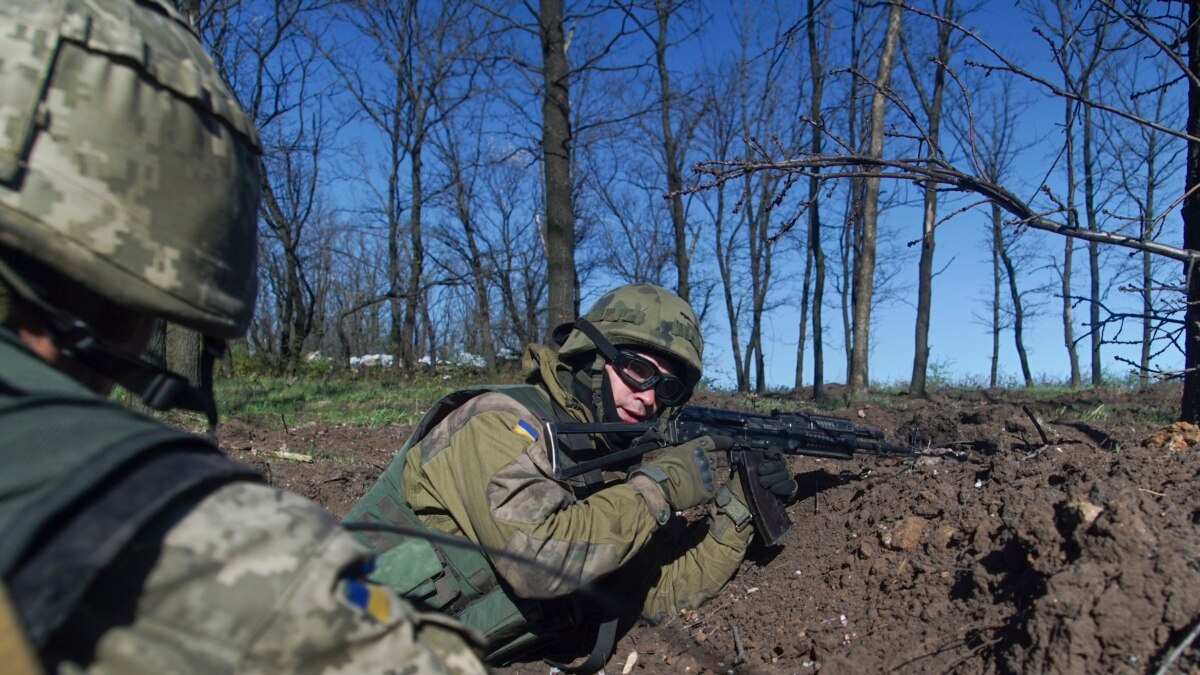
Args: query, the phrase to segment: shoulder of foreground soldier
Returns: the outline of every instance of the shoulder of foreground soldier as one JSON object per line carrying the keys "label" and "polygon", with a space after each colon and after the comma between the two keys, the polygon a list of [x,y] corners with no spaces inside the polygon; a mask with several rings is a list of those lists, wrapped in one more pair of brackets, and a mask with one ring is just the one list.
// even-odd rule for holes
{"label": "shoulder of foreground soldier", "polygon": [[[66,633],[75,636],[101,632],[92,657],[82,663],[69,644],[58,644],[59,658],[75,662],[93,672],[132,673],[191,672],[279,673],[389,672],[486,673],[475,651],[477,641],[472,632],[445,616],[420,613],[389,590],[365,580],[370,568],[369,552],[317,505],[303,498],[258,484],[236,483],[220,488],[185,513],[164,518],[117,560],[89,597]],[[122,611],[132,612],[132,620],[117,621]]]}

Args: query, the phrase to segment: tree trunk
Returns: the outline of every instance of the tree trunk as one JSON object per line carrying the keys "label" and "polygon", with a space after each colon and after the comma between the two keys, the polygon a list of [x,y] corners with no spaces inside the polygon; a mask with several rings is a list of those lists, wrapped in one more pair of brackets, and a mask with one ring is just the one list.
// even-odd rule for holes
{"label": "tree trunk", "polygon": [[541,0],[539,10],[544,89],[542,112],[543,131],[542,142],[545,189],[545,213],[544,238],[546,250],[549,293],[547,308],[547,337],[558,324],[576,319],[576,282],[574,217],[572,204],[570,155],[569,146],[571,138],[568,89],[568,67],[563,29],[563,0]]}
{"label": "tree trunk", "polygon": [[667,201],[673,232],[675,260],[677,272],[676,292],[684,300],[690,302],[690,252],[681,192],[683,185],[683,153],[674,134],[671,118],[672,93],[666,55],[669,43],[668,28],[669,19],[674,9],[671,0],[656,0],[655,5],[658,31],[655,43],[655,55],[659,78],[660,92],[661,122],[663,137],[663,147],[668,196]]}
{"label": "tree trunk", "polygon": [[991,207],[992,211],[992,225],[991,229],[992,243],[991,259],[992,275],[991,322],[991,352],[989,382],[989,387],[994,388],[998,386],[998,368],[1000,352],[1000,338],[1002,329],[1001,320],[1001,295],[1002,277],[1000,257],[1003,246],[1003,236],[999,214],[999,207],[993,203]]}
{"label": "tree trunk", "polygon": [[[877,174],[865,179],[862,228],[855,247],[855,260],[853,280],[853,341],[848,382],[849,396],[854,400],[864,399],[868,392],[869,329],[875,267],[876,235],[880,179]],[[889,0],[889,12],[883,46],[872,97],[871,126],[868,155],[874,157],[882,157],[886,99],[884,90],[888,87],[901,20],[902,6],[899,0]]]}
{"label": "tree trunk", "polygon": [[480,347],[487,371],[492,372],[496,370],[496,357],[491,323],[488,277],[485,261],[477,240],[474,214],[471,200],[458,158],[453,156],[448,162],[452,171],[458,215],[462,224],[464,241],[467,249],[468,264],[471,271],[471,284],[479,327],[480,339]]}
{"label": "tree trunk", "polygon": [[[1200,273],[1193,265],[1185,264],[1187,291],[1187,308],[1185,314],[1185,371],[1181,405],[1181,421],[1200,422]],[[1184,198],[1182,210],[1185,248],[1200,251],[1200,143],[1190,142],[1187,147],[1187,157]],[[1200,2],[1193,0],[1188,3],[1189,15],[1187,38],[1189,71],[1200,74]],[[1188,96],[1187,133],[1193,137],[1200,136],[1200,90],[1193,79],[1188,79]]]}
{"label": "tree trunk", "polygon": [[[1072,276],[1074,240],[1068,236],[1064,243],[1064,255],[1061,276],[1062,316],[1064,345],[1067,351],[1070,365],[1070,388],[1079,388],[1081,380],[1078,355],[1074,335],[1072,296]],[[1067,172],[1066,179],[1066,215],[1069,227],[1078,228],[1078,220],[1075,204],[1075,177],[1073,132],[1075,101],[1065,98],[1065,120],[1064,137]],[[1032,383],[1026,383],[1027,388]]]}
{"label": "tree trunk", "polygon": [[915,321],[914,359],[909,388],[910,395],[921,397],[927,396],[927,384],[926,380],[930,350],[929,340],[934,252],[935,247],[934,228],[936,221],[936,187],[929,185],[924,191],[924,203],[921,248],[918,270],[917,306]]}
{"label": "tree trunk", "polygon": [[841,285],[839,299],[843,341],[843,354],[847,373],[850,372],[853,350],[853,336],[851,304],[851,294],[854,260],[854,243],[861,226],[862,178],[852,178],[848,184],[846,212],[840,242],[840,257]]}
{"label": "tree trunk", "polygon": [[1001,237],[1002,218],[999,206],[992,203],[992,218],[993,230],[998,238],[1000,258],[1006,273],[1013,310],[1013,320],[1014,346],[1017,351],[1025,388],[1031,387],[1033,382],[1027,354],[1024,343],[1024,308],[1017,282],[1017,273]]}
{"label": "tree trunk", "polygon": [[[401,118],[399,114],[391,114],[389,121],[389,138],[390,164],[388,170],[388,186],[386,202],[388,228],[387,257],[389,305],[389,341],[395,362],[402,363],[404,351],[403,342],[403,322],[402,317],[405,310],[398,292],[401,274],[399,198],[399,189],[402,148],[401,144],[402,134]],[[398,79],[394,102],[395,110],[402,110],[403,100]]]}
{"label": "tree trunk", "polygon": [[725,185],[716,186],[716,204],[713,224],[715,245],[715,255],[720,277],[729,330],[730,348],[735,371],[735,384],[737,392],[749,392],[749,385],[745,376],[745,372],[741,365],[741,350],[737,309],[733,297],[732,247],[725,243],[725,228],[724,207]]}
{"label": "tree trunk", "polygon": [[[1100,317],[1100,271],[1099,242],[1089,241],[1087,245],[1089,277],[1089,304],[1091,384],[1094,388],[1101,386],[1103,381],[1101,350],[1102,327]],[[1083,141],[1082,154],[1084,174],[1084,186],[1085,210],[1088,229],[1092,231],[1100,231],[1095,202],[1095,174],[1096,170],[1092,147],[1093,135],[1092,110],[1091,106],[1085,106],[1083,113]],[[1089,98],[1089,78],[1081,81],[1081,90],[1084,98]]]}
{"label": "tree trunk", "polygon": [[296,364],[302,357],[303,345],[312,322],[307,321],[311,304],[304,301],[301,279],[301,264],[297,251],[300,238],[299,223],[294,223],[282,209],[276,197],[274,189],[268,179],[264,168],[261,180],[262,206],[266,223],[282,248],[284,257],[281,284],[275,291],[275,303],[279,313],[277,318],[280,332],[277,347],[280,358],[286,364]]}
{"label": "tree trunk", "polygon": [[[1138,378],[1139,388],[1148,386],[1153,334],[1152,316],[1154,299],[1152,258],[1150,252],[1142,252],[1141,257],[1141,298],[1142,306],[1141,339]],[[1140,226],[1140,237],[1148,242],[1152,235],[1155,201],[1156,142],[1158,137],[1150,134],[1148,141],[1146,175],[1147,179]]]}
{"label": "tree trunk", "polygon": [[769,228],[770,210],[766,207],[770,202],[772,190],[769,186],[770,181],[764,178],[760,200],[760,213],[754,226],[750,231],[752,246],[754,277],[751,344],[755,353],[755,392],[761,394],[766,392],[765,356],[763,346],[763,316],[770,287],[772,263],[772,250],[769,238]]}
{"label": "tree trunk", "polygon": [[802,287],[800,299],[800,315],[798,325],[796,359],[795,365],[793,391],[798,394],[803,388],[804,362],[806,348],[806,339],[808,328],[809,299],[811,291],[811,284],[813,273],[813,253],[811,247],[806,246]]}
{"label": "tree trunk", "polygon": [[[401,364],[404,370],[412,370],[417,362],[417,334],[418,300],[421,294],[424,256],[422,215],[423,203],[422,164],[424,117],[425,110],[422,102],[413,97],[414,116],[413,127],[416,131],[410,150],[410,189],[411,202],[409,224],[409,247],[408,274],[405,290],[406,305],[401,334]],[[429,354],[431,360],[437,355]]]}
{"label": "tree trunk", "polygon": [[[819,207],[820,181],[814,172],[809,181],[808,247],[812,257],[813,271],[813,282],[811,302],[812,311],[813,361],[813,399],[818,400],[824,399],[823,351],[823,310],[826,264],[822,243],[822,232]],[[808,0],[808,41],[812,89],[810,104],[810,116],[814,123],[810,147],[814,155],[820,154],[822,147],[822,117],[821,108],[825,75],[821,63],[816,34],[816,12],[814,0]],[[801,363],[797,363],[797,388],[800,384],[799,376]]]}
{"label": "tree trunk", "polygon": [[[930,184],[925,187],[921,247],[918,274],[918,297],[915,332],[913,369],[909,389],[911,395],[923,397],[927,396],[927,373],[930,349],[929,342],[935,245],[935,230],[937,218],[937,186]],[[950,25],[939,23],[933,88],[927,109],[929,143],[931,151],[939,146],[941,117],[944,92],[945,67],[950,57]],[[954,15],[954,0],[947,0],[942,13],[951,19]],[[915,68],[911,78],[917,83]]]}

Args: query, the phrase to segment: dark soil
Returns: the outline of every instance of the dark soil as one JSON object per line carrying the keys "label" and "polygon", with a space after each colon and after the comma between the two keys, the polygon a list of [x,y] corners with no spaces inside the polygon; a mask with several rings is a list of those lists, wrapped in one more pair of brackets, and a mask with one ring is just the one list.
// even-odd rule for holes
{"label": "dark soil", "polygon": [[[820,411],[885,429],[889,440],[913,443],[931,452],[915,461],[866,458],[842,462],[801,457],[792,461],[801,487],[799,499],[787,508],[794,525],[775,548],[755,547],[737,575],[717,598],[658,626],[638,625],[622,638],[606,668],[607,673],[1181,673],[1200,674],[1200,430],[1191,425],[1168,425],[1178,407],[1179,388],[1162,384],[1143,392],[1087,391],[1046,399],[1012,391],[939,392],[927,400],[881,395],[868,404]],[[275,485],[309,496],[340,517],[372,483],[410,432],[406,427],[257,428],[232,420],[222,426],[222,444],[233,456],[262,468]],[[801,397],[759,402],[759,408],[812,409],[812,402]],[[535,662],[501,669],[510,673],[547,673],[548,666]],[[273,454],[280,450],[314,457],[312,464],[282,459]],[[700,405],[735,407],[729,398],[705,396]]]}

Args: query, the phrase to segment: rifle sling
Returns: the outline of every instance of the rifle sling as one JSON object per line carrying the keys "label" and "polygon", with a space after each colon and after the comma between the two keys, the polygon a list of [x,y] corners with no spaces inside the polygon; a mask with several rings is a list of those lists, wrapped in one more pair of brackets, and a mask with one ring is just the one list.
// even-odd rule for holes
{"label": "rifle sling", "polygon": [[591,652],[581,664],[575,665],[559,663],[549,659],[545,659],[546,663],[564,672],[574,675],[591,675],[599,671],[604,665],[612,653],[615,642],[619,619],[615,617],[607,620],[600,624],[597,629],[596,639]]}
{"label": "rifle sling", "polygon": [[557,478],[566,479],[616,464],[624,460],[639,456],[661,447],[658,443],[649,442],[636,445],[626,449],[610,453],[598,458],[581,462],[573,466],[561,469]]}

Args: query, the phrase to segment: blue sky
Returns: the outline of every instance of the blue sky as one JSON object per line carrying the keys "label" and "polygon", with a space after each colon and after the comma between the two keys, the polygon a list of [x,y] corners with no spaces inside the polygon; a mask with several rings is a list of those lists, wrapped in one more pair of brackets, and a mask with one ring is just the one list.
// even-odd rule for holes
{"label": "blue sky", "polygon": [[[987,313],[991,279],[986,243],[989,224],[987,212],[977,209],[959,215],[939,228],[931,335],[931,376],[957,382],[986,382],[990,364],[991,334],[974,316]],[[893,297],[877,306],[872,331],[871,380],[883,384],[906,382],[911,375],[918,248],[903,245],[920,235],[920,211],[911,207],[896,207],[882,213],[880,229],[893,231],[891,254],[900,259],[901,270]],[[1020,119],[1021,135],[1032,144],[1021,153],[1009,186],[1020,195],[1030,197],[1057,157],[1061,141],[1062,104],[1032,93]],[[794,380],[798,298],[802,261],[780,254],[780,280],[773,291],[784,304],[766,316],[768,387],[790,387]],[[1055,69],[1044,41],[1032,32],[1029,18],[1014,3],[986,3],[965,23],[976,27],[985,38],[1030,69],[1051,77]],[[1035,378],[1063,381],[1069,373],[1058,310],[1059,298],[1043,296],[1044,314],[1029,320],[1024,334]],[[688,47],[697,61],[712,63],[733,48],[732,23],[719,2],[706,2],[714,17]],[[720,386],[732,386],[733,377],[723,308],[713,307],[705,326],[708,347],[707,374]],[[845,381],[838,309],[826,309],[826,382]],[[1020,372],[1010,331],[1002,335],[1000,365],[1003,383],[1015,383]],[[1021,236],[1031,248],[1060,256],[1064,241],[1060,236],[1030,230]],[[585,283],[583,302],[585,307],[614,284],[596,274]],[[1112,358],[1119,353],[1134,359],[1133,351],[1104,348],[1105,372],[1118,378],[1129,370]],[[1020,278],[1023,285],[1054,283],[1054,271],[1044,266],[1029,270]],[[883,190],[904,195],[914,204],[920,195],[908,184],[884,181]],[[1077,251],[1075,294],[1085,293],[1086,284],[1082,251]],[[355,183],[338,196],[349,202],[370,196],[361,183]],[[530,107],[523,119],[531,138],[536,135],[536,108]],[[525,167],[531,184],[540,179],[540,170],[533,163]],[[776,27],[760,20],[762,40],[770,38]],[[1083,307],[1076,312],[1076,337],[1083,336]],[[1176,355],[1157,364],[1167,368],[1179,367],[1182,358]],[[965,202],[943,202],[938,211],[944,215]],[[354,139],[363,128],[360,123],[341,131]],[[1133,299],[1114,291],[1108,299],[1119,304]],[[1088,378],[1086,345],[1081,345],[1081,365]],[[1061,179],[1051,174],[1050,183],[1061,193]],[[351,173],[363,168],[343,157]],[[531,193],[528,206],[531,211],[539,208]],[[369,129],[361,135],[365,146],[371,137]],[[799,3],[781,5],[794,12]],[[783,248],[796,244],[784,239]],[[809,366],[804,380],[812,380]],[[1164,203],[1176,195],[1163,195]],[[514,121],[503,116],[504,125]],[[911,15],[905,21],[920,21]]]}
{"label": "blue sky", "polygon": [[[935,270],[942,270],[934,282],[929,374],[954,382],[987,382],[992,348],[990,330],[974,317],[990,313],[991,269],[985,238],[990,221],[984,209],[974,209],[942,225],[938,231]],[[920,210],[902,206],[883,213],[880,228],[896,230],[904,260],[898,283],[907,288],[876,309],[873,327],[870,373],[873,382],[884,384],[906,383],[911,375],[914,345],[915,299],[918,247],[902,247],[902,242],[919,237]],[[1033,32],[1029,16],[1011,3],[986,3],[965,22],[1011,59],[1034,72],[1054,78],[1056,71],[1045,41]],[[1021,135],[1033,145],[1020,154],[1011,184],[1022,197],[1030,197],[1057,156],[1061,141],[1062,102],[1034,94],[1020,119]],[[1070,371],[1063,336],[1059,296],[1042,296],[1042,314],[1026,321],[1025,343],[1034,377],[1039,380],[1066,381]],[[794,381],[798,313],[793,304],[770,313],[766,322],[768,386],[789,388]],[[733,386],[728,339],[721,311],[708,324],[708,375],[718,386]],[[827,329],[825,375],[826,382],[845,382],[845,368],[837,309],[826,309]],[[1010,330],[1001,334],[1000,383],[1019,383],[1020,369]],[[1137,361],[1137,347],[1104,346],[1102,366],[1108,376],[1123,377],[1131,368],[1115,360],[1118,355]],[[1061,257],[1065,239],[1058,235],[1027,230],[1023,236],[1030,247]],[[1084,295],[1087,287],[1084,250],[1076,249],[1074,293]],[[1057,283],[1055,271],[1046,268],[1023,275],[1021,283]],[[701,52],[719,51],[724,41],[717,21]],[[1112,289],[1106,299],[1115,307],[1131,307],[1134,296]],[[1183,356],[1173,351],[1154,362],[1162,368],[1180,368]],[[1089,361],[1087,339],[1078,344],[1083,380],[1089,379]],[[1075,308],[1075,338],[1084,336],[1087,307]],[[914,202],[918,195],[905,185],[885,182],[883,189],[906,191]],[[1061,177],[1052,175],[1048,183],[1062,194]],[[955,208],[944,203],[938,209],[943,215]],[[810,366],[805,373],[806,384],[812,383]],[[1175,198],[1176,189],[1162,201]],[[1179,244],[1168,236],[1167,243]]]}

